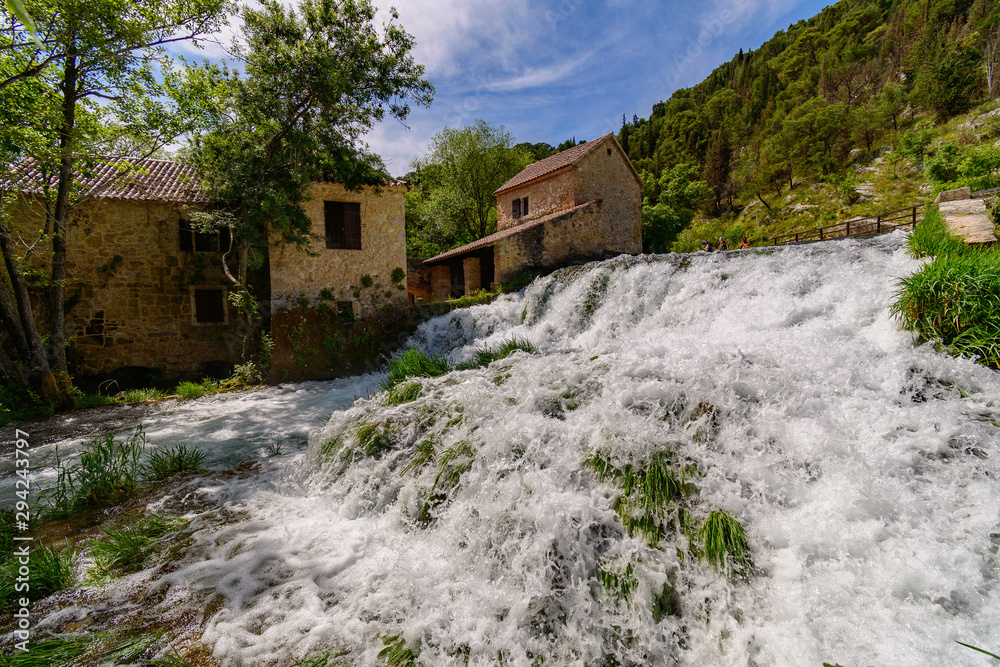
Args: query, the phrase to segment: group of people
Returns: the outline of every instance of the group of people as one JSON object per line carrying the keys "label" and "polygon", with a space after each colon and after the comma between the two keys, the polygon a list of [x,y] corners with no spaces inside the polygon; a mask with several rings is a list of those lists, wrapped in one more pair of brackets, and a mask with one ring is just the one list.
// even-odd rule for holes
{"label": "group of people", "polygon": [[[718,251],[729,251],[730,249],[728,242],[724,237],[719,237],[718,242]],[[701,243],[702,247],[702,250],[708,252],[714,252],[713,244],[703,239]],[[745,234],[742,239],[742,243],[740,249],[749,249],[749,242],[747,237]]]}

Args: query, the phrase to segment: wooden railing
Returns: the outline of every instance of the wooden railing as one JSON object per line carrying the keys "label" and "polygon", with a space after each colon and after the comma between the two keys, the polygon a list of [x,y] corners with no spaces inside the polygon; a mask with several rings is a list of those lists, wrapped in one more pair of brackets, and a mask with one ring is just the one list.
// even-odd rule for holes
{"label": "wooden railing", "polygon": [[907,227],[914,228],[918,222],[918,209],[923,208],[919,205],[861,218],[854,219],[826,227],[814,228],[809,230],[773,237],[774,245],[811,242],[840,238],[871,236],[890,232],[898,229]]}

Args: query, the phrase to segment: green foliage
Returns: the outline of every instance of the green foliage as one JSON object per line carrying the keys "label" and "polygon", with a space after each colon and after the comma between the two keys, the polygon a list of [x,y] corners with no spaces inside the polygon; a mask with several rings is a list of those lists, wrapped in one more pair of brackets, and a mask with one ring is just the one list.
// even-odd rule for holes
{"label": "green foliage", "polygon": [[907,238],[908,251],[915,258],[930,257],[961,252],[965,246],[962,240],[952,234],[948,229],[937,207],[930,203],[926,208],[924,218],[914,229]]}
{"label": "green foliage", "polygon": [[437,377],[449,372],[450,368],[446,358],[428,355],[416,348],[411,348],[389,360],[387,378],[380,383],[383,390],[389,390],[399,383],[408,378],[417,377]]}
{"label": "green foliage", "polygon": [[644,172],[642,176],[645,183],[643,190],[642,225],[643,248],[645,252],[664,252],[669,249],[679,234],[692,220],[696,209],[709,202],[710,191],[707,183],[699,178],[699,171],[695,166],[688,164],[679,164],[669,168],[665,168],[655,180],[652,175]]}
{"label": "green foliage", "polygon": [[585,465],[591,469],[600,481],[614,483],[622,492],[614,502],[614,509],[630,535],[644,537],[651,546],[656,546],[666,533],[668,519],[679,519],[679,503],[693,490],[693,486],[684,482],[681,474],[674,469],[672,453],[668,452],[656,453],[645,467],[636,467],[629,463],[619,467],[612,462],[610,455],[599,452],[592,452],[585,461]]}
{"label": "green foliage", "polygon": [[215,379],[207,378],[199,383],[185,381],[177,385],[175,392],[183,399],[187,400],[196,398],[219,391],[220,387],[220,383]]}
{"label": "green foliage", "polygon": [[607,559],[602,562],[598,572],[598,579],[602,586],[610,597],[619,602],[629,602],[638,585],[638,581],[635,576],[633,563],[629,562],[623,566],[621,561]]}
{"label": "green foliage", "polygon": [[905,326],[917,332],[923,340],[937,341],[946,349],[956,354],[977,356],[979,362],[994,368],[1000,368],[1000,250],[963,248],[938,255],[918,272],[902,280],[891,310]]}
{"label": "green foliage", "polygon": [[513,337],[511,340],[505,341],[495,348],[487,347],[476,351],[471,359],[465,362],[460,363],[454,366],[454,370],[467,370],[479,368],[483,368],[498,360],[503,359],[518,351],[523,351],[529,354],[533,354],[536,350],[534,346],[530,343]]}
{"label": "green foliage", "polygon": [[134,522],[112,528],[102,528],[103,537],[92,539],[90,543],[91,555],[99,572],[103,574],[110,574],[116,572],[132,572],[140,569],[145,561],[153,552],[156,540],[166,534],[179,528],[184,522],[169,521],[155,514],[149,514]]}
{"label": "green foliage", "polygon": [[404,639],[399,635],[393,635],[382,638],[384,648],[379,652],[378,657],[385,662],[386,667],[416,667],[419,654],[419,649],[415,650],[408,648]]}
{"label": "green foliage", "polygon": [[398,405],[415,400],[419,396],[422,389],[422,383],[415,381],[411,381],[398,384],[389,389],[386,393],[385,405]]}
{"label": "green foliage", "polygon": [[141,465],[139,459],[146,443],[144,432],[140,424],[129,438],[123,441],[116,441],[113,434],[94,440],[88,449],[81,452],[78,462],[67,467],[57,458],[56,467],[56,481],[53,488],[43,493],[44,513],[54,516],[61,516],[90,508],[103,507],[119,503],[134,494],[140,482]]}
{"label": "green foliage", "polygon": [[390,278],[393,283],[399,283],[403,281],[406,277],[406,273],[404,269],[400,267],[395,267],[391,273]]}
{"label": "green foliage", "polygon": [[38,395],[21,385],[9,382],[0,383],[0,427],[12,421],[21,421],[42,418],[49,416],[53,413],[53,407],[42,400]]}
{"label": "green foliage", "polygon": [[354,433],[357,443],[357,450],[369,457],[377,457],[394,446],[394,435],[391,429],[385,425],[361,422],[354,428]]}
{"label": "green foliage", "polygon": [[50,635],[45,639],[32,643],[28,653],[15,653],[6,667],[52,667],[58,665],[74,665],[74,660],[86,652],[99,636],[85,633],[77,635]]}
{"label": "green foliage", "polygon": [[374,279],[370,274],[365,274],[361,276],[361,285],[365,288],[371,288],[374,284]]}
{"label": "green foliage", "polygon": [[17,606],[20,598],[25,597],[32,601],[40,600],[56,592],[72,587],[75,582],[74,566],[75,554],[70,546],[59,551],[50,545],[41,545],[30,552],[27,565],[30,572],[30,590],[18,592],[15,588],[21,563],[16,559],[12,558],[0,566],[0,608],[7,609]]}
{"label": "green foliage", "polygon": [[231,376],[223,382],[223,386],[229,389],[240,389],[252,387],[260,385],[263,382],[264,376],[261,365],[251,360],[241,364],[236,365]]}
{"label": "green foliage", "polygon": [[243,33],[234,40],[233,51],[241,65],[237,70],[209,63],[191,70],[174,95],[196,105],[203,123],[193,134],[184,158],[197,167],[207,193],[218,205],[211,215],[218,222],[231,227],[242,248],[267,248],[267,229],[288,243],[303,244],[309,239],[311,224],[301,206],[310,183],[321,178],[344,183],[348,190],[385,183],[387,176],[380,158],[359,148],[362,136],[388,115],[401,121],[409,115],[410,103],[429,105],[433,89],[412,57],[413,39],[397,22],[398,16],[393,9],[384,23],[376,20],[376,8],[368,1],[301,2],[294,7],[270,0],[241,7]]}
{"label": "green foliage", "polygon": [[532,161],[528,154],[515,148],[513,136],[502,127],[496,127],[478,118],[470,126],[460,129],[446,128],[433,137],[430,152],[422,159],[415,162],[408,179],[415,187],[406,198],[408,256],[427,256],[484,237],[496,230],[496,198],[492,193]]}
{"label": "green foliage", "polygon": [[723,510],[714,510],[702,523],[697,534],[700,551],[699,555],[705,558],[709,564],[733,577],[747,577],[752,573],[753,567],[751,552],[742,525],[733,517]]}
{"label": "green foliage", "polygon": [[180,473],[200,470],[206,456],[203,451],[196,449],[189,449],[186,445],[182,444],[165,450],[158,450],[150,455],[144,466],[145,478],[150,481],[161,481]]}
{"label": "green foliage", "polygon": [[139,389],[131,389],[123,391],[116,395],[115,398],[119,403],[133,403],[157,400],[165,397],[165,393],[159,389],[151,388],[143,388]]}
{"label": "green foliage", "polygon": [[973,650],[984,654],[995,659],[1000,660],[1000,655],[998,655],[988,651],[966,643],[956,641],[956,643]]}
{"label": "green foliage", "polygon": [[1000,149],[992,146],[979,147],[971,146],[961,149],[953,143],[946,143],[939,147],[933,156],[925,160],[925,174],[937,192],[968,186],[974,191],[993,188],[1000,185]]}

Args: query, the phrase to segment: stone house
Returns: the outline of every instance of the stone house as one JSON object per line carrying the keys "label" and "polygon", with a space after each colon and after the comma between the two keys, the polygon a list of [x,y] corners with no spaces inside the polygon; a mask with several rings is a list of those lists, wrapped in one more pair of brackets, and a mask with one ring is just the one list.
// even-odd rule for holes
{"label": "stone house", "polygon": [[[75,179],[83,197],[71,211],[67,231],[67,318],[68,360],[76,377],[99,377],[151,368],[170,378],[222,373],[241,359],[242,341],[229,297],[232,285],[222,270],[222,258],[231,245],[228,233],[201,233],[192,228],[190,214],[211,205],[199,188],[192,167],[169,161],[147,158],[98,162]],[[253,281],[272,312],[290,305],[331,301],[346,320],[371,314],[375,308],[407,309],[406,293],[390,286],[393,269],[402,267],[395,277],[405,285],[405,236],[403,226],[403,183],[393,182],[376,193],[370,187],[352,194],[336,183],[315,183],[303,208],[314,222],[312,231],[322,239],[306,250],[287,248],[272,239],[268,269]],[[19,194],[9,213],[15,227],[26,239],[38,234],[45,221],[39,186],[43,177],[26,161],[1,189]],[[235,249],[228,257],[230,267],[235,267]],[[47,257],[38,257],[39,268],[44,268]]]}
{"label": "stone house", "polygon": [[614,136],[610,133],[529,165],[494,192],[498,203],[496,233],[424,261],[431,274],[431,288],[435,298],[442,299],[467,294],[513,277],[523,269],[544,269],[597,260],[620,254],[641,253],[641,180]]}

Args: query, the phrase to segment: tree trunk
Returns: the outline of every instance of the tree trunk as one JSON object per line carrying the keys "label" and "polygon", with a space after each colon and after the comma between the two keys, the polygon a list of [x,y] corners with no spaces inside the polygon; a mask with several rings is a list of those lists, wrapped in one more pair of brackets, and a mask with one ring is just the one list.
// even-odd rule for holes
{"label": "tree trunk", "polygon": [[78,73],[72,28],[69,37],[70,48],[65,63],[62,85],[63,95],[62,124],[60,130],[60,151],[61,155],[58,187],[54,213],[53,230],[53,249],[50,300],[50,342],[49,351],[52,369],[60,374],[59,380],[69,385],[65,352],[65,314],[64,310],[67,242],[66,238],[69,209],[69,197],[73,176],[73,132],[75,124],[75,110],[78,93]]}
{"label": "tree trunk", "polygon": [[59,402],[59,391],[55,377],[51,370],[36,326],[26,285],[21,277],[14,253],[14,246],[9,230],[0,223],[0,247],[15,299],[20,328],[28,348],[26,360],[28,366],[26,377],[30,387],[37,392],[42,399],[51,404]]}

